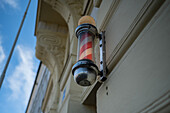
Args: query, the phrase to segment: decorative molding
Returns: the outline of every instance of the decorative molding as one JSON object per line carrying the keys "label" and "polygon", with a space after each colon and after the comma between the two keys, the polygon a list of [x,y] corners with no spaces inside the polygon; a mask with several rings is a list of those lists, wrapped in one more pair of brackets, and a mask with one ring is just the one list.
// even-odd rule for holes
{"label": "decorative molding", "polygon": [[140,113],[156,113],[160,111],[167,106],[170,105],[170,91],[169,91],[156,100],[149,105],[147,107],[140,111]]}
{"label": "decorative molding", "polygon": [[[105,15],[101,24],[100,25],[99,27],[98,25],[99,29],[100,32],[105,30],[106,27],[111,17],[115,11],[119,4],[120,0],[113,0],[111,3],[111,4],[109,8],[109,9]],[[99,0],[99,1],[100,1],[101,0]]]}
{"label": "decorative molding", "polygon": [[51,2],[50,4],[54,10],[58,12],[64,19],[67,23],[69,17],[71,14],[70,15],[70,10],[68,8],[67,4],[64,4],[63,1],[57,1],[53,0],[52,4]]}
{"label": "decorative molding", "polygon": [[62,105],[58,108],[58,112],[56,113],[61,113],[61,111],[63,108],[66,102],[66,100],[70,98],[70,95],[68,93],[65,97],[65,98],[62,103]]}
{"label": "decorative molding", "polygon": [[[37,35],[37,44],[41,45],[42,46],[43,46],[53,54],[55,55],[59,55],[58,53],[61,51],[56,51],[60,49],[63,50],[65,49],[65,45],[66,37],[64,36],[59,36],[56,34],[51,34],[41,33]],[[63,51],[60,52],[63,53]]]}
{"label": "decorative molding", "polygon": [[[49,95],[51,95],[51,99],[50,97],[51,101],[50,110],[53,111],[54,110],[55,112],[58,108],[59,98],[59,85],[56,81],[56,83],[54,83],[54,86],[52,90],[52,93]],[[54,78],[53,81],[54,82]]]}
{"label": "decorative molding", "polygon": [[65,86],[68,79],[70,75],[72,67],[76,59],[76,56],[71,54],[68,59],[63,69],[60,77],[58,82],[60,83],[60,90],[62,91]]}
{"label": "decorative molding", "polygon": [[68,4],[70,10],[74,12],[74,14],[78,15],[82,15],[83,5],[84,1],[82,0],[65,0],[65,3]]}
{"label": "decorative molding", "polygon": [[112,53],[108,59],[108,62],[111,60],[114,55],[116,55],[117,52],[121,46],[124,42],[124,40],[125,42],[131,32],[133,31],[131,30],[135,30],[134,29],[141,19],[142,17],[150,6],[152,2],[152,0],[148,0],[145,4],[141,10],[132,23],[125,34],[120,41]]}
{"label": "decorative molding", "polygon": [[68,31],[68,30],[66,26],[62,26],[57,24],[52,24],[40,21],[39,20],[38,27],[39,32],[40,30],[44,30],[52,32],[65,33],[69,32]]}
{"label": "decorative molding", "polygon": [[[49,58],[49,53],[48,55],[46,50],[45,52],[45,48],[42,46],[38,44],[36,44],[36,57],[44,63],[42,64],[44,64],[49,67],[46,67],[49,69],[51,73],[53,72],[52,69],[53,66],[52,65],[50,62],[48,62],[47,58]],[[42,58],[42,56],[43,56],[43,57]]]}
{"label": "decorative molding", "polygon": [[[53,69],[56,64],[59,69],[61,69],[62,68],[64,61],[65,48],[66,44],[67,30],[65,27],[61,27],[57,25],[47,24],[43,22],[41,22],[40,21],[39,26],[37,33],[36,53],[36,57],[42,61],[49,69],[51,72],[52,73],[53,73]],[[53,30],[53,31],[51,30],[52,28]]]}
{"label": "decorative molding", "polygon": [[70,13],[73,17],[74,18],[78,17],[79,18],[82,14],[83,6],[84,2],[83,0],[45,0],[45,2],[51,5],[53,9],[57,11],[59,13],[60,13],[67,23]]}
{"label": "decorative molding", "polygon": [[95,7],[99,8],[102,1],[103,0],[95,0],[93,1],[94,7]]}
{"label": "decorative molding", "polygon": [[147,0],[147,1],[144,6],[136,17],[133,22],[130,26],[129,28],[116,47],[113,51],[110,56],[107,60],[107,65],[109,70],[109,74],[110,72],[116,65],[126,52],[128,49],[133,43],[141,32],[152,18],[154,15],[164,2],[165,1],[154,0],[156,1],[152,0]]}
{"label": "decorative molding", "polygon": [[51,75],[50,78],[47,88],[45,96],[42,103],[42,107],[41,108],[43,112],[48,111],[49,108],[47,107],[48,103],[51,93],[51,92],[53,88],[53,83],[51,77],[52,79]]}
{"label": "decorative molding", "polygon": [[75,28],[76,29],[79,18],[82,16],[83,11],[83,7],[84,1],[82,0],[45,0],[45,2],[51,5],[53,9],[59,13],[64,19],[67,23],[68,24],[69,32],[70,36],[73,36],[70,34],[74,33]]}

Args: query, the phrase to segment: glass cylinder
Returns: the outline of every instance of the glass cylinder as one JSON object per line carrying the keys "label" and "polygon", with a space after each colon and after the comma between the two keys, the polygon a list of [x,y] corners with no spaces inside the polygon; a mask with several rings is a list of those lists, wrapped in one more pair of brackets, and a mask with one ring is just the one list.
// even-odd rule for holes
{"label": "glass cylinder", "polygon": [[77,56],[77,60],[88,59],[94,61],[94,41],[95,35],[87,31],[83,31],[85,32],[81,32],[78,37],[78,49],[77,53],[78,51]]}
{"label": "glass cylinder", "polygon": [[99,71],[98,72],[98,68],[94,62],[94,39],[97,33],[97,29],[94,25],[86,23],[79,25],[76,29],[76,35],[78,39],[77,57],[77,62],[72,68],[72,72],[74,76],[74,81],[75,79],[76,83],[82,86],[88,86],[92,85],[95,81]]}

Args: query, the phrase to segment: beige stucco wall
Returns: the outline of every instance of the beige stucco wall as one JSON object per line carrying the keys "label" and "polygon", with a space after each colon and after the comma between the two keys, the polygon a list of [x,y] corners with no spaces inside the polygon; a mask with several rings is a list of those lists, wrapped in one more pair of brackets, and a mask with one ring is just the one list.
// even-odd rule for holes
{"label": "beige stucco wall", "polygon": [[[170,103],[168,95],[170,94],[170,69],[169,71],[170,63],[170,43],[170,22],[169,24],[170,17],[170,2],[166,1],[157,12],[151,20],[144,29],[140,32],[138,37],[126,53],[121,59],[109,75],[108,79],[99,89],[97,93],[97,113],[125,113],[148,112],[161,112],[161,108],[162,109]],[[138,9],[142,9],[144,1],[137,1],[129,2],[127,1],[121,1],[116,11],[109,22],[110,25],[106,26],[107,53],[107,59],[111,54],[111,52],[114,48],[116,44],[124,35],[134,18],[139,12]],[[166,113],[170,110],[164,109],[163,113]]]}

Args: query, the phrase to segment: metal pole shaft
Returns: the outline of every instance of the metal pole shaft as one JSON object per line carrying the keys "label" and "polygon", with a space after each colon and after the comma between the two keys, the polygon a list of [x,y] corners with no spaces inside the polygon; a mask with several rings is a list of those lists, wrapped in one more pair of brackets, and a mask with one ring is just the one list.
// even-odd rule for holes
{"label": "metal pole shaft", "polygon": [[22,20],[20,25],[19,29],[15,38],[15,40],[13,44],[12,48],[9,55],[5,66],[0,78],[0,90],[2,85],[2,84],[5,77],[6,71],[7,69],[12,55],[17,42],[19,35],[23,25],[27,12],[31,2],[31,0],[29,0],[27,7]]}

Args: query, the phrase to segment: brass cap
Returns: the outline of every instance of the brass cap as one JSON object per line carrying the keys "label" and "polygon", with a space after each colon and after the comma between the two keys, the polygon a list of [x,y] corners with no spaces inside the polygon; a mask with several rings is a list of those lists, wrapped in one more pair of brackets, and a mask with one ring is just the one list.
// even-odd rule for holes
{"label": "brass cap", "polygon": [[84,16],[80,18],[78,24],[78,25],[85,24],[86,23],[91,24],[95,26],[96,26],[96,24],[94,18],[90,16]]}

